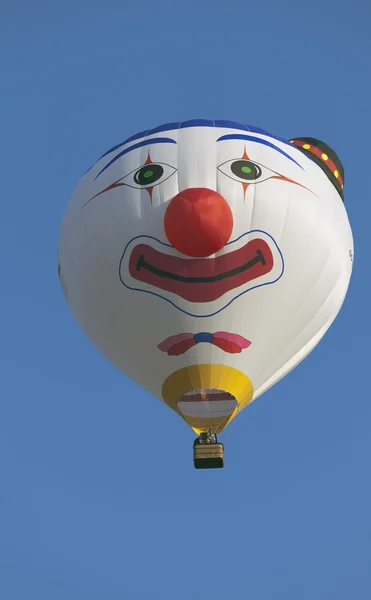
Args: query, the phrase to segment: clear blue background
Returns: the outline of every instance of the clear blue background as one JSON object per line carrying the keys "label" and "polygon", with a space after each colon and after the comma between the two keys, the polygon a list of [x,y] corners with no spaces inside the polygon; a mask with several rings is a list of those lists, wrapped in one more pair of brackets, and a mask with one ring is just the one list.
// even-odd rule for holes
{"label": "clear blue background", "polygon": [[[1,236],[0,563],[0,598],[6,600],[145,599],[149,598],[267,600],[370,599],[371,578],[370,387],[370,269],[371,69],[370,4],[364,0],[232,2],[220,1],[50,1],[2,0],[0,8],[1,120]],[[346,168],[345,198],[355,238],[355,266],[348,296],[337,320],[316,350],[293,372],[241,415],[224,434],[227,467],[222,471],[198,472],[192,468],[192,433],[178,417],[115,370],[88,341],[71,316],[59,286],[56,259],[58,235],[63,212],[78,179],[102,152],[135,132],[167,121],[217,117],[258,125],[282,137],[315,136],[334,146]],[[127,415],[139,424],[146,443],[135,447],[136,431],[129,426]]]}

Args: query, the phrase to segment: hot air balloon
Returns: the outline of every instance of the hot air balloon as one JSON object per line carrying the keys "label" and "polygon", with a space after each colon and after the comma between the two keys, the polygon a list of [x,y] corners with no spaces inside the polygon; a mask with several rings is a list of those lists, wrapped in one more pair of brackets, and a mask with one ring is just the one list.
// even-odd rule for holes
{"label": "hot air balloon", "polygon": [[136,134],[108,150],[84,175],[72,196],[63,219],[59,242],[58,269],[63,292],[78,323],[99,351],[121,371],[175,411],[195,431],[194,460],[195,468],[220,467],[224,465],[224,449],[217,437],[244,408],[282,378],[311,352],[330,326],[341,308],[351,277],[353,257],[353,237],[343,201],[344,171],[338,156],[328,145],[314,138],[299,137],[287,141],[256,127],[225,121],[194,120],[167,124]]}

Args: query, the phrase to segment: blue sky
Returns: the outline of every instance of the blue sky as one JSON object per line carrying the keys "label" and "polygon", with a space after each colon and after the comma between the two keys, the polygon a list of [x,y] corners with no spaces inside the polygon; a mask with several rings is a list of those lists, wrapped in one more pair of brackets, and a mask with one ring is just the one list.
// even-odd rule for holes
{"label": "blue sky", "polygon": [[[370,202],[371,8],[364,0],[229,2],[199,0],[143,2],[66,0],[62,3],[2,0],[0,13],[2,215],[0,222],[1,299],[0,512],[0,597],[6,600],[49,600],[173,598],[288,600],[368,598],[371,584],[370,351]],[[59,227],[66,204],[80,176],[104,151],[140,130],[166,122],[193,118],[228,119],[256,125],[284,138],[305,135],[321,138],[337,151],[345,167],[345,200],[355,239],[355,265],[347,299],[335,323],[315,351],[297,369],[241,414],[224,434],[228,466],[222,471],[198,472],[192,466],[192,431],[173,413],[114,369],[91,345],[72,318],[58,283],[56,261]],[[141,434],[149,441],[133,453],[137,432],[126,425],[127,410],[133,419],[142,413]],[[136,396],[138,405],[125,407],[125,398]]]}

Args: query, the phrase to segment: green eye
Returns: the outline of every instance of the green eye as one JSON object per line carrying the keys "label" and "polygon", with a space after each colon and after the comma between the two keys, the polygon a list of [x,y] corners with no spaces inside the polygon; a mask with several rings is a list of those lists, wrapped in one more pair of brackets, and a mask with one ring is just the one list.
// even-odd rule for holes
{"label": "green eye", "polygon": [[230,166],[232,173],[239,178],[248,181],[254,181],[261,176],[262,172],[261,168],[256,164],[248,160],[238,160],[233,162]]}
{"label": "green eye", "polygon": [[134,182],[141,186],[148,186],[152,185],[158,181],[163,175],[164,171],[163,167],[157,164],[151,163],[145,165],[138,170],[134,175]]}

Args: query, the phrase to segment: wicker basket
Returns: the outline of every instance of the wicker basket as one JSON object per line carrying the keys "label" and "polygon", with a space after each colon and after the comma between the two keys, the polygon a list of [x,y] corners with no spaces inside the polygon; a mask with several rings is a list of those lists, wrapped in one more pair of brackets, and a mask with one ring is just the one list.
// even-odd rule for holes
{"label": "wicker basket", "polygon": [[223,468],[224,464],[224,448],[223,444],[217,443],[215,444],[198,444],[194,445],[194,465],[196,469]]}

